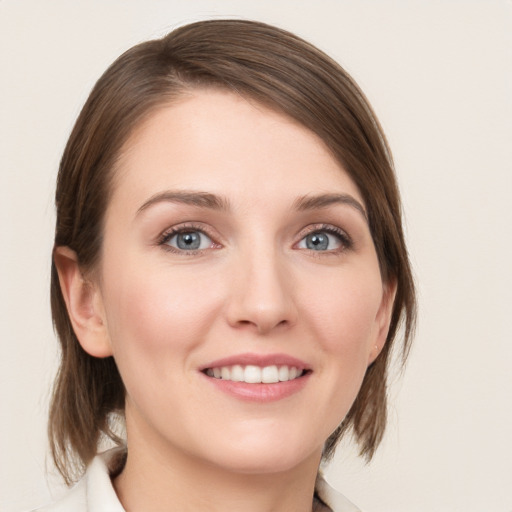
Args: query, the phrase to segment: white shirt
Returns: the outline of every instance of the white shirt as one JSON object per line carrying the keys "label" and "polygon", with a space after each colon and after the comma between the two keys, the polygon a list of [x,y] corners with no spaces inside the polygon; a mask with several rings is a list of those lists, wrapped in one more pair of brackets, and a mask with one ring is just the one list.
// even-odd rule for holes
{"label": "white shirt", "polygon": [[[89,466],[84,476],[64,497],[53,504],[37,509],[31,512],[125,512],[114,490],[109,473],[108,464],[116,450],[114,449],[106,452],[95,457]],[[320,475],[316,483],[316,493],[323,503],[317,502],[315,510],[329,512],[362,512],[343,496],[332,489]]]}

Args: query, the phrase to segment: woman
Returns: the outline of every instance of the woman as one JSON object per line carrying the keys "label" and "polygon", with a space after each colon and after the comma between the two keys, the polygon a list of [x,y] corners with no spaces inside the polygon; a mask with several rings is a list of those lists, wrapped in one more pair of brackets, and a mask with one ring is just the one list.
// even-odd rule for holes
{"label": "woman", "polygon": [[[385,138],[363,94],[343,69],[311,45],[284,31],[260,23],[216,20],[183,26],[162,39],[141,44],[123,54],[98,81],[77,120],[61,161],[56,194],[57,222],[52,273],[52,311],[62,347],[62,361],[51,406],[49,430],[54,461],[68,483],[88,473],[63,501],[42,510],[294,510],[357,510],[348,500],[330,490],[318,474],[319,461],[330,458],[340,437],[351,430],[363,455],[370,459],[382,438],[386,419],[386,371],[394,339],[403,321],[405,358],[415,320],[414,288],[402,231],[399,195]],[[98,443],[109,436],[119,447],[97,457]],[[116,434],[116,416],[126,425],[126,440]]]}

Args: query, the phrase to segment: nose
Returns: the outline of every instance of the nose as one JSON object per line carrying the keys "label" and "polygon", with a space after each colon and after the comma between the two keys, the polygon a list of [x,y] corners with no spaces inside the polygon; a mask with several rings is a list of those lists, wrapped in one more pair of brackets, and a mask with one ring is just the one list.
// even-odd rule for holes
{"label": "nose", "polygon": [[227,315],[229,324],[234,328],[251,330],[260,335],[268,334],[276,329],[285,329],[295,324],[298,317],[296,305],[294,298],[294,281],[290,270],[287,266],[284,256],[281,256],[271,249],[264,252],[258,251],[250,255],[240,255],[238,263],[233,270],[230,297],[227,307]]}

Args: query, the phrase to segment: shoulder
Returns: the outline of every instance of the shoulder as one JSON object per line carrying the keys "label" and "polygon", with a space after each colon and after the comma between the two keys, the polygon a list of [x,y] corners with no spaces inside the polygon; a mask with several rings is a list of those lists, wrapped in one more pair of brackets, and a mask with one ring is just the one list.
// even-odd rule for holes
{"label": "shoulder", "polygon": [[109,466],[112,460],[116,457],[118,450],[111,450],[94,458],[87,470],[83,478],[62,498],[52,504],[33,510],[32,512],[85,512],[89,511],[100,512],[125,512],[117,497],[110,478]]}
{"label": "shoulder", "polygon": [[[125,512],[117,497],[111,481],[109,467],[118,458],[119,450],[111,450],[95,457],[83,478],[61,499],[49,505],[34,510],[31,512],[85,512],[89,511],[100,512]],[[318,498],[320,509],[329,512],[362,512],[353,503],[329,486],[320,473],[316,482],[315,493]]]}
{"label": "shoulder", "polygon": [[328,511],[337,512],[363,512],[340,493],[335,490],[326,482],[321,473],[319,473],[316,483],[315,488],[317,496],[326,507]]}

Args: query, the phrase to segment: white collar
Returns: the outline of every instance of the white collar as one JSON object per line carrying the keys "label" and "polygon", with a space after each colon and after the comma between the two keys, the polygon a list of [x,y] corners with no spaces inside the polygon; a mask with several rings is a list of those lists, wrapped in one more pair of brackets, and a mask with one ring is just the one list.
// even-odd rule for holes
{"label": "white collar", "polygon": [[117,453],[119,453],[119,449],[112,449],[95,457],[88,468],[85,477],[86,482],[87,510],[91,512],[125,512],[118,498],[111,481],[109,468],[109,464]]}

